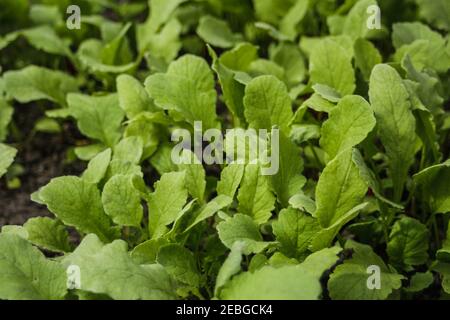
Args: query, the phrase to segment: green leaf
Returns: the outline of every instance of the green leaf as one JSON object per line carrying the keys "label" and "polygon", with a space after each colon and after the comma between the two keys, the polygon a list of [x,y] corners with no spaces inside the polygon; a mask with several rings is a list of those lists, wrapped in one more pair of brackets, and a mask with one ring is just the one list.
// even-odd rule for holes
{"label": "green leaf", "polygon": [[446,262],[450,262],[450,228],[447,227],[447,231],[446,238],[443,244],[441,249],[439,249],[436,253],[436,258],[441,261]]}
{"label": "green leaf", "polygon": [[153,111],[155,108],[152,103],[149,97],[142,84],[138,80],[133,77],[129,75],[124,74],[117,77],[116,82],[120,108],[125,112],[128,119],[132,119],[142,112],[147,111]]}
{"label": "green leaf", "polygon": [[179,115],[175,118],[181,118],[189,123],[193,126],[195,121],[202,121],[203,129],[213,128],[217,127],[215,107],[216,109],[216,92],[214,88],[214,80],[212,72],[204,59],[191,55],[185,55],[174,62],[170,64],[168,71],[164,74],[160,73],[149,76],[145,82],[145,86],[151,97],[155,100],[155,104],[162,109],[169,110],[177,115]]}
{"label": "green leaf", "polygon": [[97,139],[101,141],[108,146],[112,147],[120,139],[120,130],[124,115],[123,111],[119,107],[118,97],[117,94],[112,94],[104,96],[89,96],[78,94],[69,94],[67,98],[70,112],[76,119],[81,132],[90,138]]}
{"label": "green leaf", "polygon": [[114,151],[113,160],[120,160],[125,162],[129,162],[133,164],[139,164],[142,157],[143,151],[143,142],[141,138],[136,136],[132,136],[122,139],[118,144],[114,146]]}
{"label": "green leaf", "polygon": [[117,240],[104,246],[94,235],[89,235],[71,255],[65,258],[65,263],[78,266],[80,269],[81,289],[94,293],[101,294],[108,294],[112,299],[123,300],[172,300],[177,298],[175,293],[176,289],[175,281],[169,275],[162,266],[158,264],[140,265],[134,262],[127,251],[127,243],[121,240]]}
{"label": "green leaf", "polygon": [[422,23],[418,22],[405,22],[403,23],[397,23],[393,25],[392,41],[394,46],[398,49],[405,45],[411,44],[417,40],[428,40],[432,42],[438,42],[442,41],[442,36],[438,33],[433,31],[426,25]]}
{"label": "green leaf", "polygon": [[318,112],[324,112],[329,113],[335,106],[335,104],[325,99],[320,95],[316,93],[314,93],[311,97],[306,100],[302,105],[303,109],[305,106],[307,107]]}
{"label": "green leaf", "polygon": [[427,288],[433,283],[434,279],[433,274],[429,271],[425,272],[422,272],[424,273],[418,272],[416,273],[411,277],[409,286],[404,290],[407,292],[418,292],[422,291]]}
{"label": "green leaf", "polygon": [[324,99],[329,101],[333,103],[338,103],[341,99],[342,98],[339,92],[336,91],[332,88],[326,85],[320,84],[316,84],[312,86],[313,90]]}
{"label": "green leaf", "polygon": [[166,246],[164,245],[170,244],[168,240],[164,238],[159,238],[157,239],[151,239],[141,243],[134,248],[131,253],[131,256],[136,263],[141,264],[151,264],[156,263],[157,255],[161,247]]}
{"label": "green leaf", "polygon": [[[217,56],[213,49],[208,44],[208,50],[213,61],[212,68],[217,74],[220,85],[221,85],[223,98],[227,107],[233,115],[236,122],[236,124],[245,123],[243,99],[244,96],[245,86],[235,79],[236,72],[225,66]],[[235,50],[239,50],[237,48],[245,48],[250,51],[255,52],[257,51],[253,46],[246,44],[240,44]]]}
{"label": "green leaf", "polygon": [[389,172],[393,181],[394,193],[393,201],[400,202],[409,169],[414,160],[416,140],[415,127],[415,119],[411,111],[411,105],[409,101],[409,94],[396,70],[386,64],[376,65],[371,74],[369,93],[371,103],[376,117],[379,136],[386,150],[386,154],[389,159]]}
{"label": "green leaf", "polygon": [[326,248],[311,254],[298,266],[298,268],[317,277],[317,278],[321,278],[325,272],[333,267],[337,263],[339,259],[338,254],[343,250],[339,246],[335,246],[331,248]]}
{"label": "green leaf", "polygon": [[74,152],[75,154],[80,160],[89,161],[105,150],[105,146],[104,145],[100,143],[95,143],[97,144],[92,144],[84,146],[79,147],[75,147]]}
{"label": "green leaf", "polygon": [[206,183],[205,176],[205,170],[195,154],[189,150],[185,149],[182,152],[181,159],[182,163],[178,166],[180,171],[185,171],[185,176],[186,186],[189,193],[192,197],[198,199],[199,203],[203,203],[205,194]]}
{"label": "green leaf", "polygon": [[425,72],[418,72],[414,67],[408,55],[402,62],[402,67],[406,70],[408,78],[418,84],[414,84],[414,95],[418,95],[417,96],[426,108],[430,110],[434,115],[440,113],[444,100],[440,88],[441,84],[437,75]]}
{"label": "green leaf", "polygon": [[368,8],[373,5],[377,5],[377,1],[373,0],[361,0],[356,3],[350,11],[346,17],[343,27],[343,33],[349,36],[353,39],[369,37],[371,30],[367,26],[367,22],[369,18],[369,15],[367,11]]}
{"label": "green leaf", "polygon": [[251,216],[258,225],[268,221],[272,214],[271,212],[274,208],[275,198],[270,189],[268,177],[262,175],[260,166],[256,164],[248,164],[245,169],[245,171],[237,197],[239,202],[239,212]]}
{"label": "green leaf", "polygon": [[28,220],[24,225],[25,230],[27,231],[28,235],[27,239],[33,244],[50,251],[63,253],[71,251],[71,247],[68,239],[69,235],[64,225],[60,221],[51,219],[46,217],[36,217]]}
{"label": "green leaf", "polygon": [[15,157],[17,153],[17,150],[4,144],[0,143],[0,179],[7,171],[7,170],[13,162]]}
{"label": "green leaf", "polygon": [[357,67],[361,72],[364,78],[368,83],[372,70],[376,65],[382,63],[382,57],[380,53],[376,47],[370,41],[360,38],[355,41],[354,47],[355,55],[355,62]]}
{"label": "green leaf", "polygon": [[30,11],[30,19],[37,24],[45,24],[45,23],[53,25],[57,24],[62,22],[62,15],[59,10],[58,6],[52,5],[40,4],[36,4],[31,6]]}
{"label": "green leaf", "polygon": [[290,205],[294,208],[310,214],[314,216],[316,209],[315,201],[313,200],[309,197],[303,194],[296,194],[289,199],[289,205]]}
{"label": "green leaf", "polygon": [[187,228],[186,227],[185,233],[191,229],[199,223],[211,217],[220,210],[228,206],[232,203],[232,198],[225,195],[219,195],[207,203],[194,212],[190,221]]}
{"label": "green leaf", "polygon": [[395,61],[403,61],[408,55],[414,66],[420,71],[425,68],[429,68],[441,73],[445,73],[450,67],[450,53],[446,49],[446,40],[438,33],[433,31],[427,26],[417,22],[415,23],[403,23],[395,24],[393,35],[394,44],[397,48],[394,58]]}
{"label": "green leaf", "polygon": [[244,173],[245,165],[232,163],[227,166],[221,171],[221,176],[220,180],[217,185],[217,193],[220,195],[225,195],[231,197],[229,198],[234,198],[236,191],[240,184]]}
{"label": "green leaf", "polygon": [[17,71],[9,71],[4,74],[4,78],[7,92],[10,95],[21,103],[26,103],[37,100],[46,99],[57,103],[62,106],[66,106],[66,94],[78,91],[78,84],[76,79],[62,72],[48,69],[36,66],[29,66]]}
{"label": "green leaf", "polygon": [[187,249],[177,244],[170,244],[160,248],[159,252],[157,256],[157,262],[164,267],[168,274],[169,274],[179,281],[188,285],[195,287],[199,287],[201,283],[202,279],[197,267],[197,263],[193,254]]}
{"label": "green leaf", "polygon": [[424,18],[430,23],[440,29],[448,31],[450,30],[450,4],[445,0],[425,1],[427,0],[417,0],[419,7],[420,15]]}
{"label": "green leaf", "polygon": [[230,249],[232,248],[235,242],[242,242],[246,245],[243,250],[243,254],[258,253],[266,249],[272,243],[268,242],[264,242],[262,237],[258,229],[258,225],[254,222],[252,218],[246,215],[240,214],[236,214],[231,218],[222,222],[217,226],[218,233],[221,240],[226,247]]}
{"label": "green leaf", "polygon": [[336,107],[331,110],[328,120],[323,123],[320,144],[325,151],[327,152],[329,159],[333,159],[342,151],[355,146],[362,142],[375,127],[376,121],[369,103],[360,96],[347,96],[342,98]]}
{"label": "green leaf", "polygon": [[315,235],[311,242],[309,249],[314,252],[326,248],[331,244],[333,240],[342,228],[346,224],[358,216],[359,212],[363,210],[368,206],[369,202],[365,202],[358,205],[342,215],[339,219],[330,226],[320,229]]}
{"label": "green leaf", "polygon": [[[53,119],[47,118],[42,118],[36,121],[34,129],[38,132],[51,133],[61,133],[61,127],[57,121]],[[68,110],[66,109],[59,109],[62,110]]]}
{"label": "green leaf", "polygon": [[131,176],[121,175],[114,175],[105,185],[102,194],[102,198],[101,198],[105,212],[109,215],[114,223],[123,226],[131,226],[140,227],[140,224],[143,217],[143,209],[141,205],[141,198],[139,192],[133,185]]}
{"label": "green leaf", "polygon": [[26,229],[22,226],[14,225],[3,225],[1,229],[1,233],[5,233],[12,234],[16,235],[26,240],[28,240],[28,233]]}
{"label": "green leaf", "polygon": [[271,60],[261,58],[257,59],[251,63],[249,68],[248,73],[238,73],[235,78],[242,83],[248,84],[251,82],[251,78],[255,78],[261,76],[267,75],[271,75],[282,81],[286,84],[285,72],[283,68]]}
{"label": "green leaf", "polygon": [[[232,70],[237,71],[246,72],[249,70],[251,63],[258,59],[258,47],[250,43],[241,43],[234,48],[226,52],[221,55],[219,60],[222,65]],[[237,73],[235,76],[237,77]]]}
{"label": "green leaf", "polygon": [[414,175],[413,177],[416,184],[419,185],[424,195],[425,199],[428,203],[433,213],[445,213],[450,212],[450,190],[448,186],[448,182],[450,178],[450,159],[443,163],[429,167]]}
{"label": "green leaf", "polygon": [[100,182],[104,177],[110,163],[111,157],[111,149],[108,148],[94,157],[91,161],[90,159],[87,169],[83,172],[82,178],[86,181],[90,183],[96,184]]}
{"label": "green leaf", "polygon": [[[300,192],[306,181],[305,177],[301,175],[303,168],[303,161],[300,155],[300,150],[283,132],[279,132],[279,154],[272,158],[271,166],[276,167],[276,163],[280,163],[277,172],[271,176],[271,184],[277,196],[277,200],[286,208],[288,205],[289,199],[294,195]],[[271,143],[277,144],[276,140]]]}
{"label": "green leaf", "polygon": [[[344,264],[337,266],[331,275],[328,283],[328,287],[331,298],[335,300],[384,300],[395,290],[401,288],[401,281],[404,277],[390,270],[384,263],[382,259],[373,252],[370,246],[357,243],[353,241],[347,241],[345,248],[353,249],[353,254],[351,259],[345,261]],[[368,282],[371,273],[367,271],[370,266],[377,266],[380,270],[380,289],[369,289]]]}
{"label": "green leaf", "polygon": [[124,137],[138,137],[142,140],[144,149],[143,148],[142,154],[141,161],[146,160],[155,153],[160,142],[161,129],[155,119],[160,116],[167,119],[163,113],[150,113],[145,112],[140,114],[132,120],[128,122],[128,126],[126,128],[124,133]]}
{"label": "green leaf", "polygon": [[310,72],[311,82],[326,85],[338,91],[343,96],[354,93],[355,88],[355,80],[354,71],[351,62],[352,58],[344,48],[335,41],[329,39],[325,39],[320,41],[313,47],[310,58]]}
{"label": "green leaf", "polygon": [[153,167],[158,171],[158,173],[162,175],[162,174],[177,170],[177,166],[173,163],[172,158],[172,150],[173,146],[169,144],[162,144],[150,159],[150,162]]}
{"label": "green leaf", "polygon": [[390,261],[393,265],[401,267],[404,269],[411,269],[411,266],[424,264],[427,260],[428,243],[429,233],[426,226],[415,219],[407,217],[403,217],[395,223],[392,228],[387,246],[387,251]]}
{"label": "green leaf", "polygon": [[287,130],[286,126],[293,116],[290,97],[289,97],[286,86],[279,80],[273,76],[261,76],[254,79],[246,86],[244,100],[245,112],[245,116],[250,126],[255,129],[265,129],[270,130],[275,125],[279,126],[283,130]]}
{"label": "green leaf", "polygon": [[0,281],[2,284],[0,287],[0,298],[14,300],[51,300],[62,299],[66,294],[66,276],[64,268],[58,262],[47,260],[41,252],[27,241],[16,235],[2,233],[0,236],[0,268],[2,271],[0,274]]}
{"label": "green leaf", "polygon": [[347,149],[339,154],[339,155],[327,164],[320,177],[316,189],[316,204],[317,208],[315,215],[323,228],[330,227],[353,208],[361,203],[367,190],[367,186],[365,182],[361,177],[358,169],[352,159],[352,149]]}
{"label": "green leaf", "polygon": [[166,226],[174,221],[180,211],[186,202],[187,198],[187,191],[185,187],[185,172],[173,172],[164,174],[161,178],[155,185],[155,190],[149,197],[148,203],[149,209],[149,230],[150,234],[153,239],[158,238],[166,232]]}
{"label": "green leaf", "polygon": [[355,163],[359,170],[361,178],[364,180],[374,194],[376,198],[385,203],[397,209],[403,210],[404,208],[403,206],[390,200],[383,196],[381,187],[373,171],[369,169],[365,162],[363,157],[358,149],[354,149],[352,158],[354,163]]}
{"label": "green leaf", "polygon": [[1,97],[1,92],[0,94],[0,142],[4,141],[7,138],[8,134],[8,127],[10,122],[12,118],[13,112],[14,111],[12,107],[2,98]]}
{"label": "green leaf", "polygon": [[253,1],[255,9],[256,17],[262,21],[276,25],[278,24],[282,17],[284,17],[292,5],[293,1],[277,0],[255,0]]}
{"label": "green leaf", "polygon": [[164,24],[168,21],[170,17],[173,13],[182,3],[187,0],[153,0],[150,4],[150,14],[146,23],[148,28],[152,31],[156,31]]}
{"label": "green leaf", "polygon": [[178,55],[179,52],[182,47],[182,43],[180,39],[180,36],[183,30],[183,27],[179,21],[175,18],[174,18],[164,25],[160,31],[156,33],[148,28],[146,24],[138,25],[137,30],[137,35],[139,51],[143,55],[145,52],[148,63],[157,70],[161,71],[166,69],[168,64],[174,60]]}
{"label": "green leaf", "polygon": [[214,293],[216,297],[219,295],[220,291],[225,284],[235,275],[241,271],[241,266],[243,251],[245,247],[245,243],[239,242],[235,242],[232,246],[231,251],[222,265],[217,275],[215,286]]}
{"label": "green leaf", "polygon": [[197,28],[197,34],[207,43],[220,48],[229,48],[234,46],[238,42],[242,39],[241,35],[233,33],[226,21],[210,16],[204,16],[200,18],[199,24]]}
{"label": "green leaf", "polygon": [[288,36],[291,40],[295,39],[298,33],[296,29],[299,24],[305,16],[309,7],[309,0],[299,0],[291,7],[287,13],[280,22],[280,31],[284,34]]}
{"label": "green leaf", "polygon": [[427,40],[416,40],[411,44],[401,47],[396,53],[394,57],[394,62],[401,62],[409,56],[415,68],[421,71],[428,69],[432,69],[437,72],[443,74],[447,72],[450,68],[450,53],[446,48],[444,40],[442,38],[440,42],[434,42]]}
{"label": "green leaf", "polygon": [[222,290],[220,294],[220,299],[231,300],[317,300],[321,292],[321,287],[318,278],[294,265],[292,266],[286,266],[278,268],[267,266],[253,272],[245,272],[233,278]]}
{"label": "green leaf", "polygon": [[77,177],[69,176],[66,176],[53,179],[39,191],[39,198],[45,203],[50,211],[68,226],[74,226],[78,230],[85,233],[95,233],[104,241],[115,239],[117,233],[111,226],[110,220],[103,210],[100,193],[96,186],[85,181]]}
{"label": "green leaf", "polygon": [[442,287],[443,289],[446,293],[450,294],[450,263],[445,263],[437,261],[438,262],[433,263],[431,267],[432,270],[439,272],[442,278]]}
{"label": "green leaf", "polygon": [[31,45],[38,49],[51,54],[61,55],[73,59],[73,54],[70,49],[68,42],[58,36],[53,28],[44,25],[38,27],[24,30],[19,33],[24,36]]}
{"label": "green leaf", "polygon": [[111,161],[106,174],[106,178],[104,179],[108,180],[114,176],[117,175],[128,175],[132,176],[135,175],[141,177],[143,177],[142,169],[141,166],[132,163],[128,161],[125,161],[116,159]]}
{"label": "green leaf", "polygon": [[[103,59],[102,55],[105,51],[104,50],[108,45],[96,39],[89,39],[82,42],[78,49],[77,54],[78,59],[82,62],[83,67],[100,78],[104,78],[105,74],[112,73],[118,74],[123,73],[129,72],[136,67],[139,60],[133,62],[127,61],[122,63],[110,64],[106,63],[101,60]],[[110,51],[104,56],[110,59],[115,59],[115,52]],[[120,44],[124,38],[117,38],[114,45],[117,49],[117,42]],[[124,36],[122,32],[122,37]]]}
{"label": "green leaf", "polygon": [[289,257],[300,258],[308,249],[311,239],[320,229],[317,220],[304,213],[292,208],[282,209],[277,220],[273,222],[272,227],[277,240],[280,244],[280,251]]}
{"label": "green leaf", "polygon": [[269,48],[270,59],[276,63],[284,69],[285,74],[288,86],[290,87],[298,84],[304,80],[306,76],[306,72],[305,59],[303,55],[299,49],[297,45],[286,42],[281,42],[278,46]]}

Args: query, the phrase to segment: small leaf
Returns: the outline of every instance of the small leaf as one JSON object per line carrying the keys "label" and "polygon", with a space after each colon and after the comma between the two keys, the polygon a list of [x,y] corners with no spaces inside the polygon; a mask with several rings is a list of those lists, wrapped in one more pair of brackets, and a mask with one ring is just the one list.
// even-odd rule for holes
{"label": "small leaf", "polygon": [[50,300],[63,299],[67,292],[66,285],[66,274],[64,269],[60,263],[46,259],[42,253],[36,248],[32,246],[29,242],[14,234],[6,234],[2,233],[0,236],[0,268],[2,271],[0,274],[0,298],[14,300]]}
{"label": "small leaf", "polygon": [[72,254],[65,258],[65,264],[70,265],[77,265],[80,269],[81,289],[98,294],[105,294],[116,300],[135,300],[139,299],[154,300],[172,300],[177,298],[175,293],[176,289],[176,285],[174,281],[160,264],[154,264],[140,265],[134,262],[127,251],[127,243],[121,240],[117,240],[104,246],[94,235],[89,235]]}
{"label": "small leaf", "polygon": [[255,129],[265,129],[270,130],[275,124],[284,130],[293,116],[290,97],[289,97],[286,86],[279,80],[273,76],[261,76],[252,80],[247,86],[245,90],[244,102],[245,110],[245,116],[251,127]]}
{"label": "small leaf", "polygon": [[78,85],[76,79],[73,78],[65,73],[36,66],[29,66],[18,71],[10,71],[5,73],[4,76],[7,92],[15,99],[21,103],[25,103],[38,100],[45,99],[55,102],[62,106],[66,106],[66,94],[78,91]]}
{"label": "small leaf", "polygon": [[225,195],[231,197],[229,198],[234,198],[235,193],[241,182],[244,172],[245,166],[240,164],[231,163],[227,166],[221,171],[221,178],[217,185],[217,193],[220,195]]}
{"label": "small leaf", "polygon": [[149,197],[148,203],[149,209],[149,228],[150,234],[153,239],[158,238],[166,232],[166,226],[174,221],[180,211],[186,202],[187,198],[187,191],[185,187],[185,176],[184,172],[173,172],[164,174],[161,178],[155,185],[155,190]]}
{"label": "small leaf", "polygon": [[353,208],[361,203],[367,190],[367,185],[360,176],[358,169],[352,160],[352,149],[348,149],[341,153],[333,160],[329,162],[323,171],[319,179],[316,189],[316,204],[317,208],[315,215],[324,229],[332,225]]}
{"label": "small leaf", "polygon": [[389,160],[390,175],[393,181],[394,194],[393,198],[395,202],[400,202],[410,165],[414,162],[414,158],[416,145],[415,120],[411,110],[408,91],[403,84],[402,80],[396,70],[387,65],[382,64],[374,67],[370,80],[369,96],[376,117],[379,136],[386,150],[386,154]]}
{"label": "small leaf", "polygon": [[205,42],[210,44],[216,47],[225,48],[229,48],[234,46],[238,42],[242,39],[242,36],[238,34],[234,34],[226,21],[210,16],[203,16],[200,20],[197,29],[197,33]]}
{"label": "small leaf", "polygon": [[112,146],[120,139],[120,128],[124,115],[123,111],[119,108],[118,98],[116,94],[112,94],[99,97],[82,95],[80,94],[69,94],[67,98],[70,112],[76,119],[80,130],[82,133],[91,138],[98,139],[108,146]]}
{"label": "small leaf", "polygon": [[87,233],[95,233],[102,239],[106,241],[111,240],[116,237],[117,233],[111,226],[111,222],[109,218],[103,210],[100,193],[94,184],[91,184],[77,177],[68,176],[53,179],[39,191],[39,198],[47,205],[48,209],[67,225],[76,227],[79,231]]}
{"label": "small leaf", "polygon": [[279,217],[277,221],[273,222],[272,227],[277,241],[281,244],[280,251],[289,257],[299,258],[306,252],[313,237],[320,229],[317,220],[299,211],[292,208],[284,209],[279,213]]}
{"label": "small leaf", "polygon": [[318,278],[294,265],[292,266],[286,266],[278,268],[267,266],[253,272],[245,272],[233,278],[222,290],[220,294],[220,299],[231,300],[317,300],[321,292],[321,286]]}
{"label": "small leaf", "polygon": [[246,167],[237,198],[239,202],[239,211],[244,214],[251,216],[256,223],[261,224],[268,221],[271,216],[271,212],[274,208],[275,198],[270,189],[269,181],[267,177],[262,175],[260,166],[255,164],[248,164]]}
{"label": "small leaf", "polygon": [[193,254],[187,249],[177,244],[170,244],[160,248],[159,252],[157,256],[157,262],[163,266],[168,273],[176,279],[188,285],[195,287],[199,287],[201,283],[201,276],[198,270],[197,266],[196,261]]}
{"label": "small leaf", "polygon": [[24,225],[25,230],[27,231],[28,235],[27,239],[33,244],[50,251],[59,252],[63,253],[71,251],[71,247],[68,239],[69,235],[64,225],[59,221],[55,220],[45,217],[36,217],[28,220]]}
{"label": "small leaf", "polygon": [[316,83],[326,85],[338,91],[343,96],[354,93],[355,87],[355,80],[354,71],[351,63],[352,57],[337,43],[329,39],[322,40],[313,48],[310,59],[310,73],[312,83]]}
{"label": "small leaf", "polygon": [[111,150],[109,148],[95,156],[89,163],[87,168],[84,172],[82,176],[83,179],[90,183],[96,184],[100,182],[104,177],[110,163],[111,157]]}
{"label": "small leaf", "polygon": [[[337,300],[384,300],[395,290],[401,288],[401,281],[404,277],[390,270],[384,263],[382,259],[373,252],[370,246],[357,243],[353,241],[347,241],[345,248],[353,248],[353,254],[351,259],[345,261],[344,264],[337,266],[332,274],[328,283],[328,287],[331,298]],[[368,278],[372,275],[367,272],[369,266],[377,266],[380,270],[380,289],[370,289],[367,284]]]}
{"label": "small leaf", "polygon": [[332,159],[345,149],[353,147],[362,142],[375,127],[376,121],[370,106],[361,96],[345,96],[329,114],[329,119],[325,121],[322,127],[322,136],[320,142],[321,146],[327,153],[330,159]]}
{"label": "small leaf", "polygon": [[13,162],[15,157],[17,153],[17,150],[4,144],[0,143],[0,179],[7,171],[7,170]]}
{"label": "small leaf", "polygon": [[140,227],[140,224],[143,217],[143,209],[141,205],[141,200],[139,191],[135,189],[132,183],[131,176],[121,175],[120,174],[112,177],[105,185],[102,194],[102,201],[105,212],[109,215],[114,223],[123,226],[131,226]]}
{"label": "small leaf", "polygon": [[245,243],[245,247],[243,250],[243,254],[258,253],[266,249],[272,243],[268,242],[264,242],[256,224],[249,215],[237,214],[230,219],[222,222],[217,226],[218,233],[221,240],[227,248],[231,249],[236,241]]}
{"label": "small leaf", "polygon": [[429,256],[427,255],[429,233],[425,225],[422,224],[415,219],[407,217],[403,217],[393,225],[389,238],[390,239],[387,245],[387,250],[390,260],[393,265],[401,267],[405,269],[410,269],[411,266],[424,264]]}
{"label": "small leaf", "polygon": [[117,90],[119,98],[119,104],[122,109],[126,114],[128,119],[132,119],[140,113],[146,111],[151,111],[155,109],[149,97],[142,84],[138,80],[133,77],[129,75],[124,74],[117,77],[116,81],[117,85]]}

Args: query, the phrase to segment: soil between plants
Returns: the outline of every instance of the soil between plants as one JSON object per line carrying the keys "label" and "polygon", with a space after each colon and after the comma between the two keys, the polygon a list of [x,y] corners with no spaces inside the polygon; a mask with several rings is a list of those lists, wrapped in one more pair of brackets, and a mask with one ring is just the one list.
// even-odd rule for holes
{"label": "soil between plants", "polygon": [[84,169],[86,165],[78,161],[67,164],[67,152],[76,142],[81,136],[75,126],[71,122],[63,123],[61,133],[37,133],[31,136],[31,132],[35,122],[42,114],[35,105],[23,105],[15,109],[14,121],[15,125],[23,134],[23,141],[7,141],[19,148],[15,162],[23,167],[24,171],[19,177],[22,185],[17,189],[8,190],[5,178],[0,179],[0,227],[7,225],[21,225],[31,217],[40,216],[52,216],[46,207],[33,202],[30,198],[31,194],[47,184],[52,178],[64,175],[79,175]]}

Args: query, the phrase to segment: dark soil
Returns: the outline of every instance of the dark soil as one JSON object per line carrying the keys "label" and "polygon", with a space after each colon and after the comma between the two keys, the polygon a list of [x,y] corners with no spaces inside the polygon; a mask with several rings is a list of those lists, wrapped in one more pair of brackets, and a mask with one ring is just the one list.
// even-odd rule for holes
{"label": "dark soil", "polygon": [[80,136],[73,123],[67,122],[62,125],[63,131],[58,134],[37,133],[31,137],[31,131],[35,122],[42,114],[35,105],[20,105],[20,111],[16,110],[14,118],[14,123],[23,135],[24,140],[16,145],[14,141],[7,141],[18,148],[18,153],[14,162],[23,166],[24,172],[20,177],[21,183],[20,188],[13,190],[8,190],[5,178],[0,179],[0,226],[13,224],[20,225],[24,223],[28,218],[38,216],[51,216],[46,207],[31,201],[30,195],[41,187],[46,185],[52,178],[64,175],[78,175],[84,170],[85,164],[78,162],[67,163],[67,152],[72,145],[73,147]]}

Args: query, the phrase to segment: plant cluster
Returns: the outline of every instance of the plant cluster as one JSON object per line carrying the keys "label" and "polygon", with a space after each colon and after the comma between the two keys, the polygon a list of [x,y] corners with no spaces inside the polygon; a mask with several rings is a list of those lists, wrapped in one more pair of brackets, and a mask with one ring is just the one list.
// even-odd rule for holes
{"label": "plant cluster", "polygon": [[[0,0],[0,174],[2,185],[13,187],[20,182],[20,163],[13,162],[23,143],[38,133],[63,134],[63,123],[74,123],[81,137],[67,151],[67,161],[84,162],[86,169],[78,176],[58,176],[29,196],[35,202],[46,207],[52,216],[31,218],[22,225],[3,225],[0,234],[0,299],[448,299],[450,292],[450,106],[450,2],[446,0],[162,0],[136,1],[88,0]],[[272,175],[261,174],[262,164],[249,158],[244,150],[233,150],[244,162],[215,164],[173,162],[173,132],[180,129],[194,133],[194,122],[202,123],[202,130],[243,128],[269,131],[278,129],[278,171]],[[15,121],[25,103],[41,111],[29,135],[24,136]],[[81,12],[80,29],[67,28],[69,16],[66,8],[76,4]],[[195,150],[184,149],[180,157],[195,160]],[[368,21],[379,18],[382,23],[373,29]]]}

